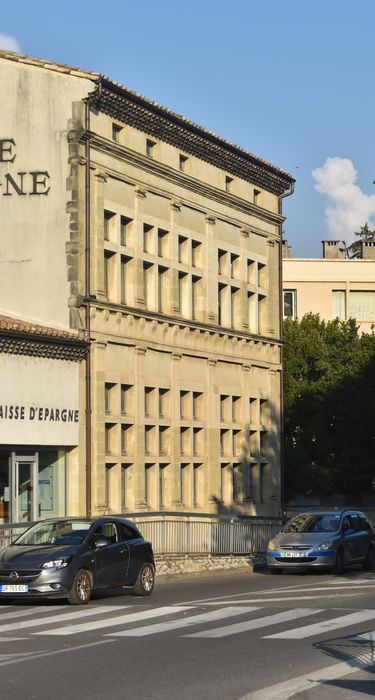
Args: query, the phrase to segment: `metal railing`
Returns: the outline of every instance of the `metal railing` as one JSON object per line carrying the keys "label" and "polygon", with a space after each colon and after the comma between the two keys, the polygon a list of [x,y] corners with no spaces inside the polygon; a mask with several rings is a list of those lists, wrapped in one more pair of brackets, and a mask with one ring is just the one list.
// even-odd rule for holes
{"label": "metal railing", "polygon": [[[188,554],[204,555],[211,554],[226,555],[235,554],[240,555],[253,554],[265,551],[268,540],[280,530],[281,522],[280,518],[267,518],[255,517],[247,519],[227,518],[221,518],[210,516],[193,516],[181,514],[144,514],[136,513],[123,516],[135,523],[147,540],[151,541],[155,554],[183,555]],[[33,523],[18,523],[12,524],[0,525],[0,547],[4,547],[9,544]]]}

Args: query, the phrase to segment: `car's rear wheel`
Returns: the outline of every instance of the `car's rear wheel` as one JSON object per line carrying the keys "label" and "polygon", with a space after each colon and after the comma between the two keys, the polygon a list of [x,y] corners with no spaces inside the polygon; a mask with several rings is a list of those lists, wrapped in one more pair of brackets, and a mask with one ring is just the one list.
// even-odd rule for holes
{"label": "car's rear wheel", "polygon": [[367,554],[366,559],[363,561],[362,566],[364,570],[373,570],[374,568],[375,558],[374,547],[370,544]]}
{"label": "car's rear wheel", "polygon": [[139,596],[147,596],[151,594],[154,587],[155,579],[155,571],[153,565],[149,563],[143,563],[139,570],[137,578],[135,583],[132,588],[133,594]]}
{"label": "car's rear wheel", "polygon": [[340,575],[343,573],[344,567],[344,558],[342,549],[341,548],[337,550],[335,561],[333,568],[333,573],[336,575]]}
{"label": "car's rear wheel", "polygon": [[92,591],[92,579],[90,573],[84,569],[78,571],[74,578],[73,584],[68,597],[69,603],[73,605],[83,605],[88,603],[91,597]]}
{"label": "car's rear wheel", "polygon": [[282,568],[278,568],[274,567],[272,568],[270,568],[270,573],[273,575],[281,574],[283,573],[283,569]]}

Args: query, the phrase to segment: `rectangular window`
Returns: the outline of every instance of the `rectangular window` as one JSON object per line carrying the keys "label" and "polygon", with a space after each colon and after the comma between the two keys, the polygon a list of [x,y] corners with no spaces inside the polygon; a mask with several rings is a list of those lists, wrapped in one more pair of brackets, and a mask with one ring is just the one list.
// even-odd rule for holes
{"label": "rectangular window", "polygon": [[154,156],[154,151],[156,144],[157,143],[150,139],[147,139],[146,142],[146,155],[151,158],[155,157]]}
{"label": "rectangular window", "polygon": [[296,290],[283,290],[283,312],[284,318],[288,318],[295,319],[297,314],[296,305],[296,300],[297,302],[296,295],[297,295]]}
{"label": "rectangular window", "polygon": [[121,426],[121,454],[123,455],[127,455],[129,451],[130,445],[130,437],[131,425],[123,424]]}
{"label": "rectangular window", "polygon": [[112,298],[113,287],[114,283],[114,272],[115,258],[115,254],[110,251],[104,251],[104,290],[106,298],[108,299]]}
{"label": "rectangular window", "polygon": [[169,397],[169,393],[168,389],[159,389],[159,394],[158,401],[159,399],[159,404],[158,408],[159,418],[163,419],[169,415],[169,408],[168,403]]}
{"label": "rectangular window", "polygon": [[152,293],[153,271],[153,264],[144,262],[143,265],[144,300],[145,306],[151,308],[151,303],[154,299]]}
{"label": "rectangular window", "polygon": [[115,431],[116,425],[112,423],[105,423],[105,454],[107,455],[113,453],[115,448]]}
{"label": "rectangular window", "polygon": [[153,413],[154,388],[152,387],[145,387],[144,394],[144,407],[145,417],[150,417]]}
{"label": "rectangular window", "polygon": [[349,316],[359,321],[375,321],[375,292],[371,291],[351,291],[349,294]]}
{"label": "rectangular window", "polygon": [[132,385],[122,384],[121,387],[121,415],[131,415],[132,411],[131,410],[131,393]]}
{"label": "rectangular window", "polygon": [[154,254],[155,251],[154,246],[154,227],[148,224],[144,224],[143,229],[143,251],[146,253],[150,253]]}
{"label": "rectangular window", "polygon": [[186,172],[188,160],[189,160],[188,157],[182,154],[179,154],[179,168],[181,171]]}
{"label": "rectangular window", "polygon": [[125,512],[129,508],[129,504],[130,498],[129,499],[130,489],[130,480],[131,464],[122,464],[121,467],[121,512]]}
{"label": "rectangular window", "polygon": [[189,299],[188,298],[188,284],[189,278],[187,273],[179,272],[178,275],[179,304],[181,316],[186,317],[188,316]]}
{"label": "rectangular window", "polygon": [[193,392],[193,420],[202,420],[203,416],[203,394],[200,392]]}
{"label": "rectangular window", "polygon": [[105,210],[104,213],[104,240],[113,240],[114,236],[115,220],[115,213]]}
{"label": "rectangular window", "polygon": [[257,189],[254,189],[253,192],[253,203],[259,205],[259,201],[261,193],[261,191]]}
{"label": "rectangular window", "polygon": [[125,256],[121,256],[121,280],[120,278],[121,286],[121,304],[127,304],[128,286],[129,288],[128,277],[128,273],[129,265],[131,258]]}
{"label": "rectangular window", "polygon": [[167,283],[166,285],[167,278],[168,268],[163,267],[158,265],[158,311],[163,314],[167,309]]}
{"label": "rectangular window", "polygon": [[163,456],[167,454],[168,452],[168,435],[169,435],[167,426],[160,426],[159,429],[159,455]]}
{"label": "rectangular window", "polygon": [[192,240],[192,246],[191,261],[192,267],[202,267],[202,246],[201,242],[194,240]]}
{"label": "rectangular window", "polygon": [[232,191],[233,183],[233,178],[226,176],[225,179],[225,188],[226,192],[230,192]]}
{"label": "rectangular window", "polygon": [[185,391],[180,391],[180,419],[182,420],[190,418],[189,413],[189,399],[190,395],[189,392]]}
{"label": "rectangular window", "polygon": [[120,142],[120,135],[123,129],[123,128],[118,125],[114,123],[112,125],[112,140],[116,142]]}
{"label": "rectangular window", "polygon": [[178,261],[179,263],[187,265],[189,261],[188,260],[188,240],[186,237],[179,235],[178,238]]}
{"label": "rectangular window", "polygon": [[193,464],[193,507],[198,507],[200,500],[200,486],[202,471],[202,464]]}
{"label": "rectangular window", "polygon": [[121,245],[125,246],[129,246],[131,241],[130,242],[130,238],[132,219],[121,215],[120,222],[120,237]]}
{"label": "rectangular window", "polygon": [[145,444],[144,443],[145,454],[148,455],[152,452],[154,452],[154,426],[150,426],[146,425],[144,434]]}
{"label": "rectangular window", "polygon": [[332,290],[332,318],[335,319],[337,318],[341,320],[344,320],[346,316],[345,313],[345,290]]}
{"label": "rectangular window", "polygon": [[159,257],[168,257],[168,231],[163,229],[158,228],[158,238],[157,242],[158,254]]}
{"label": "rectangular window", "polygon": [[114,392],[115,384],[111,383],[105,383],[105,413],[107,414],[111,414],[113,410],[113,406]]}

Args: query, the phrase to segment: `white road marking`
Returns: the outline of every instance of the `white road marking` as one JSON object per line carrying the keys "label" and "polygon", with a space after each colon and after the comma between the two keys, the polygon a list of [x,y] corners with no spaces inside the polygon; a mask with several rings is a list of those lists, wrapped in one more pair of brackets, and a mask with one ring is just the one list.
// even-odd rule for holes
{"label": "white road marking", "polygon": [[374,666],[374,662],[362,662],[358,660],[351,660],[347,662],[342,662],[287,680],[272,686],[255,691],[242,696],[239,700],[286,700],[304,691],[313,689],[321,684],[325,684],[354,673],[359,670],[363,670]]}
{"label": "white road marking", "polygon": [[[234,605],[261,603],[265,604],[269,604],[273,602],[284,602],[300,600],[308,600],[312,601],[318,598],[322,598],[326,599],[331,598],[336,598],[339,596],[336,594],[326,594],[322,595],[315,595],[284,597],[273,597],[269,600],[262,598],[254,598],[250,599],[238,600],[233,601]],[[230,600],[222,600],[214,603],[210,602],[205,603],[205,606],[228,605],[232,604]],[[356,593],[341,594],[339,597],[348,597],[352,598],[353,597],[362,595],[360,592]]]}
{"label": "white road marking", "polygon": [[46,625],[52,623],[59,624],[64,621],[76,619],[82,617],[86,617],[98,615],[108,612],[112,612],[115,610],[123,610],[125,606],[120,607],[118,606],[102,606],[100,607],[92,607],[76,610],[73,612],[54,615],[48,617],[36,618],[32,620],[19,621],[12,623],[0,625],[0,633],[21,630],[28,628]]}
{"label": "white road marking", "polygon": [[14,618],[29,616],[38,614],[49,613],[53,611],[64,609],[66,610],[66,606],[55,607],[37,608],[21,610],[17,608],[10,612],[5,613],[0,615],[0,625],[3,620],[8,619],[16,619]]}
{"label": "white road marking", "polygon": [[234,624],[199,632],[184,636],[188,637],[211,638],[220,638],[268,626],[275,624],[279,624],[304,617],[316,614],[323,611],[323,609],[302,609],[297,608],[283,612]]}
{"label": "white road marking", "polygon": [[364,622],[375,618],[375,610],[368,609],[348,614],[332,619],[282,632],[264,637],[271,639],[302,639],[334,630]]}
{"label": "white road marking", "polygon": [[82,649],[86,650],[90,647],[99,646],[97,645],[114,642],[116,640],[106,639],[90,643],[51,651],[43,651],[35,653],[31,652],[29,656],[23,656],[20,658],[14,658],[1,662],[0,661],[0,666],[5,666],[17,663],[24,663],[28,661],[33,661],[35,658],[51,656],[64,653],[75,652]]}
{"label": "white road marking", "polygon": [[75,634],[118,625],[131,623],[171,614],[175,614],[181,612],[192,609],[186,606],[166,606],[149,610],[114,617],[93,622],[89,622],[76,625],[72,625],[34,633],[34,635],[44,635],[63,636]]}
{"label": "white road marking", "polygon": [[120,637],[125,636],[137,637],[149,635],[201,624],[213,622],[217,620],[231,617],[260,609],[256,607],[233,607],[224,608],[206,613],[199,614],[176,620],[171,620],[147,626],[144,626],[128,630],[122,630],[118,632],[113,632],[105,636],[116,636]]}

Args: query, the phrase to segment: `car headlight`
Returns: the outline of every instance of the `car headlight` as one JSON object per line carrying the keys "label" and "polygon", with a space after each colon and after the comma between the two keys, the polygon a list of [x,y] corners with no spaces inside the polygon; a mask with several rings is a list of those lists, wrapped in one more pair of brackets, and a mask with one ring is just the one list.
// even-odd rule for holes
{"label": "car headlight", "polygon": [[329,540],[314,548],[314,551],[317,552],[322,551],[326,551],[332,549],[334,545],[334,540]]}
{"label": "car headlight", "polygon": [[70,563],[71,557],[66,557],[68,558],[62,558],[54,560],[50,560],[44,563],[42,566],[43,569],[53,569],[51,568],[59,569],[64,568]]}
{"label": "car headlight", "polygon": [[270,540],[267,547],[268,550],[273,551],[277,550],[278,548],[275,543],[274,540]]}

